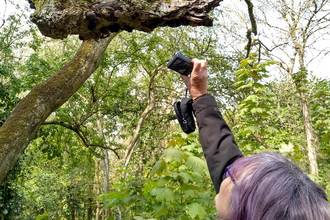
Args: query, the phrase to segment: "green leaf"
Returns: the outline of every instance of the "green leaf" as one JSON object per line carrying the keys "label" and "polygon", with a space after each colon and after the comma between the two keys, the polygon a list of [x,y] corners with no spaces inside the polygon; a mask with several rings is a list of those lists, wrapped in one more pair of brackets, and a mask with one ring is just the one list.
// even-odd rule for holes
{"label": "green leaf", "polygon": [[107,206],[109,205],[110,206],[114,206],[120,203],[120,200],[117,198],[112,199],[110,202],[109,202]]}
{"label": "green leaf", "polygon": [[159,186],[163,186],[169,182],[172,178],[171,176],[164,176],[163,178],[159,179],[158,184]]}
{"label": "green leaf", "polygon": [[248,95],[250,96],[246,97],[244,101],[250,100],[255,102],[256,101],[257,101],[259,97],[256,95]]}
{"label": "green leaf", "polygon": [[290,144],[281,144],[280,150],[279,148],[280,153],[285,154],[286,154],[294,152],[294,147],[292,143],[288,143]]}
{"label": "green leaf", "polygon": [[190,217],[194,219],[197,215],[200,219],[204,219],[205,218],[207,214],[205,210],[200,204],[196,203],[193,203],[188,205],[188,212],[190,216]]}
{"label": "green leaf", "polygon": [[238,75],[243,73],[244,69],[240,69],[232,74],[237,75]]}
{"label": "green leaf", "polygon": [[324,133],[326,134],[323,134],[321,140],[324,142],[329,142],[329,139],[330,135],[328,133]]}
{"label": "green leaf", "polygon": [[206,168],[207,170],[207,166],[205,161],[195,156],[191,155],[190,155],[187,161],[187,167],[192,170],[192,171],[197,173],[202,174],[202,173]]}
{"label": "green leaf", "polygon": [[172,189],[168,188],[155,188],[151,190],[151,195],[152,195],[156,196],[156,200],[161,202],[164,201],[173,201],[174,197],[174,195]]}
{"label": "green leaf", "polygon": [[166,167],[166,162],[163,160],[159,160],[154,166],[151,172],[151,175],[154,175],[156,172],[158,175],[162,175],[160,174],[165,170],[167,166]]}
{"label": "green leaf", "polygon": [[183,191],[185,198],[194,198],[195,196],[195,191],[191,189],[187,189],[189,190],[185,190],[184,193]]}
{"label": "green leaf", "polygon": [[163,204],[156,210],[155,217],[158,218],[162,215],[166,215],[168,212],[166,205]]}
{"label": "green leaf", "polygon": [[249,126],[247,127],[243,130],[248,131],[257,132],[261,130],[257,127],[255,126]]}
{"label": "green leaf", "polygon": [[49,213],[45,213],[42,215],[38,215],[35,220],[40,220],[44,219],[49,216],[51,215]]}
{"label": "green leaf", "polygon": [[185,153],[177,149],[173,148],[169,148],[167,149],[166,149],[160,159],[163,159],[166,163],[174,161],[183,162],[184,160]]}
{"label": "green leaf", "polygon": [[280,132],[275,128],[270,126],[266,128],[265,131],[271,134],[274,133]]}
{"label": "green leaf", "polygon": [[193,179],[191,175],[187,173],[181,173],[177,176],[181,178],[184,183],[188,183],[189,181],[193,182]]}
{"label": "green leaf", "polygon": [[324,120],[325,125],[326,124],[329,124],[330,126],[330,119],[328,119]]}
{"label": "green leaf", "polygon": [[263,111],[263,109],[261,108],[253,108],[253,110],[252,108],[250,112],[253,113],[262,113]]}

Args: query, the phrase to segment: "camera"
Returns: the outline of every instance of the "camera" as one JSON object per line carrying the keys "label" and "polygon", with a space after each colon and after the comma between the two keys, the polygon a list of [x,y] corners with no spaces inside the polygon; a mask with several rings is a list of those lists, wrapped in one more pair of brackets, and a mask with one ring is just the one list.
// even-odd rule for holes
{"label": "camera", "polygon": [[186,57],[180,52],[176,52],[171,59],[167,64],[167,67],[181,74],[188,76],[191,72],[193,68],[193,65],[190,59]]}

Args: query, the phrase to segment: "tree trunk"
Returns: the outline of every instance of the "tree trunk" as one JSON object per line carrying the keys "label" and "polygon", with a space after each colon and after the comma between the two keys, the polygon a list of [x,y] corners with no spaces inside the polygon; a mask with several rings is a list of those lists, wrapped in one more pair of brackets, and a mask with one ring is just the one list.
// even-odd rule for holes
{"label": "tree trunk", "polygon": [[[104,158],[103,161],[103,192],[104,194],[108,194],[109,192],[109,163],[108,152],[105,148],[103,151]],[[103,144],[105,143],[104,139],[103,128],[103,120],[102,115],[100,110],[98,113],[97,119],[98,135],[102,140]],[[110,212],[109,208],[105,210],[105,218],[110,217]]]}
{"label": "tree trunk", "polygon": [[75,216],[75,210],[71,210],[71,220],[75,220],[76,219]]}
{"label": "tree trunk", "polygon": [[98,194],[99,196],[101,192],[100,189],[99,170],[99,159],[95,157],[93,157],[95,164],[95,174],[94,179],[95,183],[94,184],[96,195],[96,209],[95,220],[99,220],[100,212],[99,204],[98,199]]}
{"label": "tree trunk", "polygon": [[[105,149],[104,148],[103,155],[104,153],[103,168],[103,193],[108,194],[109,192],[109,162],[108,151]],[[107,208],[105,211],[105,218],[110,217],[110,208]]]}
{"label": "tree trunk", "polygon": [[115,33],[109,37],[98,42],[92,40],[83,42],[79,50],[70,62],[55,74],[33,89],[15,108],[9,117],[0,129],[0,182],[3,180],[7,173],[17,160],[19,156],[33,138],[40,125],[46,120],[49,115],[67,101],[82,85],[98,66],[105,51],[108,45],[115,35]]}
{"label": "tree trunk", "polygon": [[301,104],[304,121],[304,125],[305,129],[307,144],[307,152],[309,163],[309,170],[311,174],[318,176],[318,168],[316,150],[316,144],[317,146],[314,130],[312,126],[312,123],[310,111],[310,107],[307,102],[308,101],[302,100]]}

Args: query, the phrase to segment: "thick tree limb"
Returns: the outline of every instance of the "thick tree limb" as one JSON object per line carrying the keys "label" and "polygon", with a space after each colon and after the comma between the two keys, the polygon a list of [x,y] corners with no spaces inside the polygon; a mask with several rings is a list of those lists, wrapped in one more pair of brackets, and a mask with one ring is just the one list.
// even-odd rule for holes
{"label": "thick tree limb", "polygon": [[42,123],[46,120],[49,115],[68,100],[82,85],[98,66],[105,51],[108,45],[115,35],[114,33],[111,36],[98,42],[92,40],[83,42],[79,50],[71,61],[59,71],[51,77],[33,89],[15,108],[10,116],[0,129],[0,183],[7,173],[14,164],[23,150],[25,149]]}
{"label": "thick tree limb", "polygon": [[65,1],[41,0],[34,0],[36,12],[30,16],[32,21],[36,24],[43,35],[58,39],[62,39],[72,34],[77,34],[83,39],[98,39],[108,35],[109,32],[117,32],[121,30],[133,31],[133,29],[146,32],[150,32],[157,27],[162,26],[178,27],[182,25],[201,26],[212,26],[213,20],[206,15],[217,6],[222,0],[203,1],[201,0],[179,0],[163,1],[165,0],[152,1],[130,0],[131,1],[118,0],[88,1],[77,0]]}

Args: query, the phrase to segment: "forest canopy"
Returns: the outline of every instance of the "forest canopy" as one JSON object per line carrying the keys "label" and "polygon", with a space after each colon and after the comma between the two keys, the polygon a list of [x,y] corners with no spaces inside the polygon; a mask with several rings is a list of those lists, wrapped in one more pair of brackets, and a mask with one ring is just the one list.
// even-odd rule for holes
{"label": "forest canopy", "polygon": [[[0,219],[180,219],[216,219],[213,188],[198,137],[198,131],[188,135],[183,133],[176,119],[172,105],[185,95],[185,87],[178,74],[166,68],[166,64],[174,52],[180,51],[190,58],[206,59],[208,63],[209,93],[215,96],[221,111],[234,134],[237,144],[245,156],[264,151],[279,152],[297,164],[330,195],[330,79],[325,75],[329,53],[329,5],[326,0],[309,1],[305,0],[276,1],[272,0],[238,1],[171,1],[165,13],[150,13],[162,9],[160,1],[150,1],[150,8],[138,1],[104,1],[103,7],[90,1],[56,1],[26,1],[6,0],[0,12],[0,154],[2,180],[0,184]],[[114,9],[119,9],[128,14],[116,14]],[[64,7],[65,2],[70,2],[70,7]],[[90,26],[95,20],[97,25]],[[130,12],[140,10],[137,14]]]}

